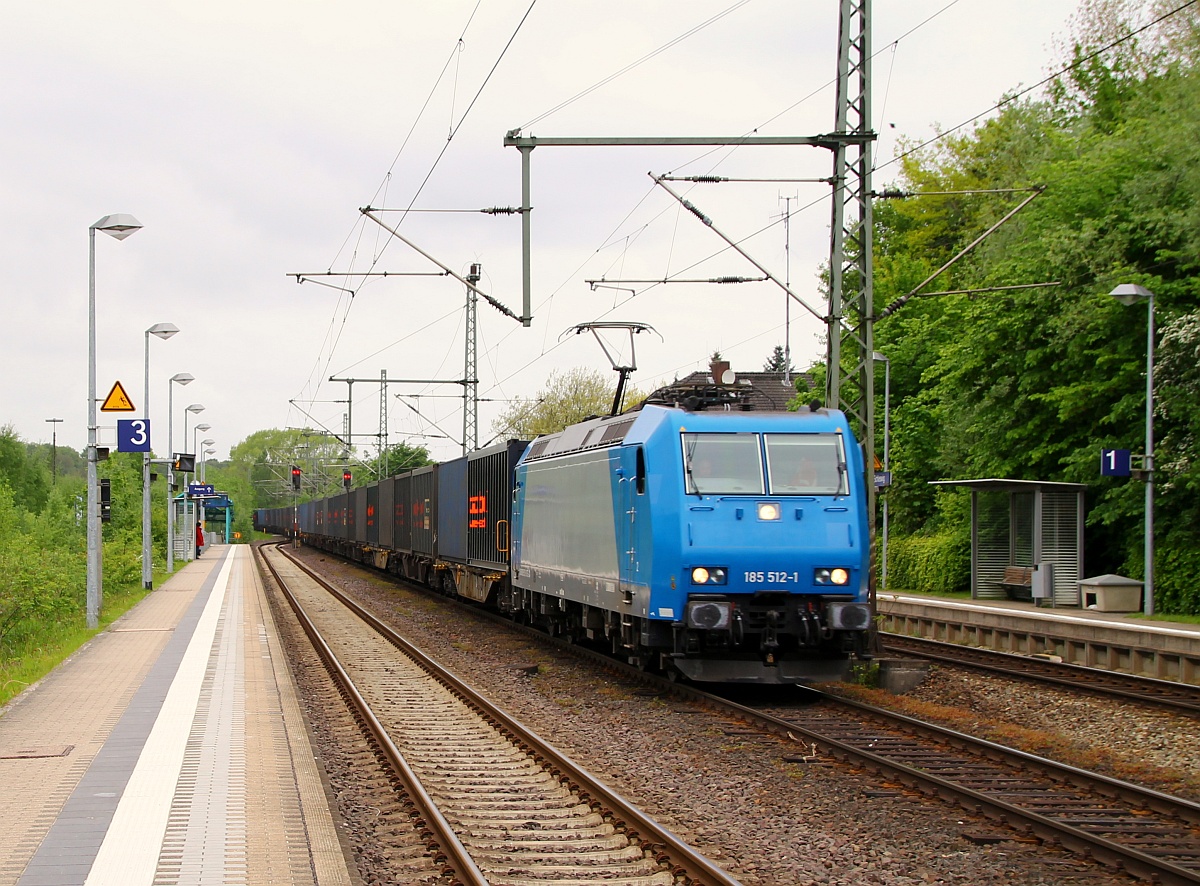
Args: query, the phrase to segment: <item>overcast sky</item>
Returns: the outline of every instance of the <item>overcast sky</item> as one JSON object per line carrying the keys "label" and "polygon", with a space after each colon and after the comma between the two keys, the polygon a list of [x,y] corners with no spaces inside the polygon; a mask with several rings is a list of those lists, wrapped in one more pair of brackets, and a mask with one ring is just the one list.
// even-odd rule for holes
{"label": "overcast sky", "polygon": [[[200,403],[219,458],[256,429],[309,426],[341,430],[348,386],[328,377],[462,379],[464,288],[447,276],[322,277],[297,285],[295,272],[434,272],[438,268],[359,214],[359,206],[475,211],[409,213],[399,232],[458,274],[482,264],[481,289],[521,313],[520,219],[476,210],[520,204],[520,153],[502,144],[508,129],[540,136],[812,135],[833,130],[837,0],[540,0],[341,0],[211,0],[202,2],[44,0],[7,6],[0,41],[0,202],[3,207],[0,420],[28,441],[49,441],[54,417],[61,446],[86,445],[88,227],[107,213],[132,213],[145,227],[122,242],[96,235],[99,397],[120,379],[142,417],[145,329],[164,320],[183,330],[169,341],[150,340],[150,410],[155,451],[166,454],[168,378],[189,371],[197,380],[174,391],[174,450],[183,450],[184,406]],[[532,153],[533,324],[525,329],[481,301],[479,310],[480,442],[507,398],[535,395],[555,370],[581,366],[612,371],[596,341],[563,332],[590,319],[649,323],[661,336],[638,336],[636,385],[646,388],[703,367],[715,349],[742,371],[757,371],[784,337],[784,295],[770,283],[589,286],[585,281],[758,275],[646,174],[711,174],[773,181],[694,186],[687,195],[720,228],[743,246],[818,308],[817,269],[828,254],[829,188],[784,180],[829,176],[830,154],[814,148],[539,148]],[[1039,82],[1056,64],[1053,40],[1066,34],[1076,0],[874,0],[874,123],[878,131],[876,187],[889,183],[898,139],[922,140],[985,111],[1007,91]],[[457,454],[463,426],[459,385],[390,385],[388,440],[426,444],[439,459]],[[818,323],[794,307],[790,332],[793,362],[801,369],[822,356]],[[355,435],[379,432],[379,383],[353,385]],[[664,50],[580,98],[558,106],[659,49]],[[791,205],[790,269],[780,214]]]}

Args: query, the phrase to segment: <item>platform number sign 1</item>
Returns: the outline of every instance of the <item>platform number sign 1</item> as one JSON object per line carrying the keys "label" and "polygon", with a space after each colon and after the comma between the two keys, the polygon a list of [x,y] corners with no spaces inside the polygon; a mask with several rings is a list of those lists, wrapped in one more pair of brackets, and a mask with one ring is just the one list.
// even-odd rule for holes
{"label": "platform number sign 1", "polygon": [[150,423],[148,419],[117,420],[118,452],[147,452],[151,451],[150,436]]}
{"label": "platform number sign 1", "polygon": [[1131,451],[1127,449],[1102,449],[1101,464],[1101,476],[1110,476],[1127,477],[1131,475]]}

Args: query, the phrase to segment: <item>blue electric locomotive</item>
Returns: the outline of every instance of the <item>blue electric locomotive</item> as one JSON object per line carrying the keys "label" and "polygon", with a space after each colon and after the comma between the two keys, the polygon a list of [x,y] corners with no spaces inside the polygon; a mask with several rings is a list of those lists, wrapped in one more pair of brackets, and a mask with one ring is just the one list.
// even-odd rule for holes
{"label": "blue electric locomotive", "polygon": [[630,413],[585,421],[536,440],[498,445],[436,466],[419,468],[330,498],[255,513],[257,528],[300,536],[310,544],[482,603],[555,634],[599,642],[635,663],[699,681],[789,683],[845,678],[855,656],[866,654],[871,615],[867,598],[869,543],[862,455],[843,415],[837,411],[759,412],[704,409],[692,402],[686,407],[648,404]]}
{"label": "blue electric locomotive", "polygon": [[511,576],[497,601],[504,610],[524,613],[550,630],[590,639],[608,639],[614,651],[636,662],[700,681],[804,682],[844,678],[855,654],[865,654],[871,615],[867,595],[869,546],[862,455],[843,414],[828,409],[770,413],[706,411],[647,405],[637,412],[584,422],[533,442],[517,464],[513,502]]}

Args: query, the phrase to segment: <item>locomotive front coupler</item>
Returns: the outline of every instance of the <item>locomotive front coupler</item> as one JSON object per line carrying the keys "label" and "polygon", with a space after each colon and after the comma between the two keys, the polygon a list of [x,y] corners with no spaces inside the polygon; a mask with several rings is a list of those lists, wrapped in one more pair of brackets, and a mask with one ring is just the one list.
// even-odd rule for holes
{"label": "locomotive front coupler", "polygon": [[779,662],[779,657],[780,645],[777,638],[777,633],[774,626],[768,626],[763,631],[761,635],[760,651],[763,662],[766,666],[773,667],[777,667]]}

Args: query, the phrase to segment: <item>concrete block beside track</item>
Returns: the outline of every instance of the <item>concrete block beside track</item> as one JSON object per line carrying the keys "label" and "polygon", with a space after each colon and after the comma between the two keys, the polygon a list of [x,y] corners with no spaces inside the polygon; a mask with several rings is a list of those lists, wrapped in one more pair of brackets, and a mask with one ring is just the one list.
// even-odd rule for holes
{"label": "concrete block beside track", "polygon": [[1089,610],[1051,609],[1009,601],[963,600],[902,594],[879,593],[877,606],[882,630],[892,633],[926,638],[1025,655],[1050,653],[1061,657],[1067,663],[1192,684],[1200,684],[1200,625],[1177,624],[1125,617],[1115,613]]}

